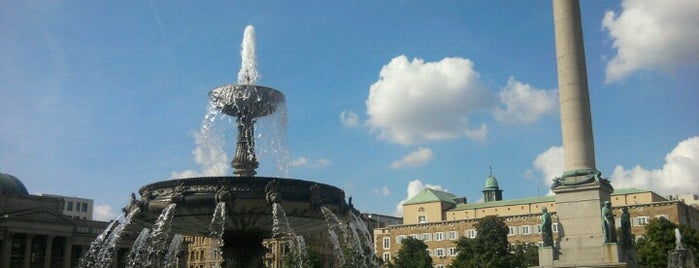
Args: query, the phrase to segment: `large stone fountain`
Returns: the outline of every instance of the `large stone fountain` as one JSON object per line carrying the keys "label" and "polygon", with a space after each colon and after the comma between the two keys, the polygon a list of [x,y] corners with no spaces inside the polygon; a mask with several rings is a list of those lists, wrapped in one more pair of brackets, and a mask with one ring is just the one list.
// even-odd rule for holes
{"label": "large stone fountain", "polygon": [[[167,224],[168,233],[192,236],[208,236],[223,242],[219,252],[223,267],[263,267],[262,258],[268,250],[262,244],[263,239],[278,238],[296,240],[300,237],[306,242],[296,244],[297,251],[299,246],[306,246],[320,257],[323,266],[339,267],[344,261],[342,245],[337,241],[353,233],[340,228],[353,228],[357,250],[368,263],[374,263],[369,244],[365,226],[362,234],[364,238],[357,236],[357,232],[364,224],[357,222],[356,212],[345,200],[345,193],[340,189],[330,185],[304,180],[257,176],[258,161],[255,152],[255,139],[254,130],[257,119],[274,114],[285,101],[284,94],[272,88],[256,85],[256,73],[254,59],[254,44],[246,40],[253,28],[248,25],[243,43],[243,62],[237,83],[214,88],[209,94],[212,106],[222,113],[236,118],[238,133],[234,158],[231,164],[234,170],[232,176],[200,177],[166,180],[145,185],[139,191],[140,199],[133,195],[129,204],[124,210],[125,215],[133,215],[128,221],[135,225],[155,230]],[[219,227],[222,233],[211,229],[217,216],[220,221]],[[165,216],[169,219],[162,223]]]}

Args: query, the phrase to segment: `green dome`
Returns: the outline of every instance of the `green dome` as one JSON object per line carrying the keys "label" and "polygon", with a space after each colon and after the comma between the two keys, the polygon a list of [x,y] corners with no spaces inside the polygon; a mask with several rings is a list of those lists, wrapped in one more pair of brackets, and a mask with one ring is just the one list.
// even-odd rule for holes
{"label": "green dome", "polygon": [[489,175],[487,179],[486,178],[485,187],[487,189],[495,189],[499,188],[499,186],[497,180],[493,175]]}
{"label": "green dome", "polygon": [[0,194],[9,194],[28,195],[28,192],[23,184],[20,180],[13,176],[8,174],[0,173]]}

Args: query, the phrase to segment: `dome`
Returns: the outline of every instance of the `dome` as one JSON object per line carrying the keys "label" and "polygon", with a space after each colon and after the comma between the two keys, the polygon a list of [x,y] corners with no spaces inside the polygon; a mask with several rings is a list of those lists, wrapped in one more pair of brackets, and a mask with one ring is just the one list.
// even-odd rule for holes
{"label": "dome", "polygon": [[0,173],[0,194],[11,194],[24,195],[28,195],[28,192],[23,184],[20,180],[13,176],[8,174]]}
{"label": "dome", "polygon": [[485,187],[487,189],[495,189],[499,188],[499,186],[497,180],[493,175],[489,175],[487,179],[486,178]]}

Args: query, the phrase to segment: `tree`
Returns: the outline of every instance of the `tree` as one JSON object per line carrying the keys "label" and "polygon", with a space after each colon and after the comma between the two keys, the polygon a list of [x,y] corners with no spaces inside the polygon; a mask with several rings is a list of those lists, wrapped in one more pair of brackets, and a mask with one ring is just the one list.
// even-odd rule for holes
{"label": "tree", "polygon": [[525,268],[527,267],[538,266],[539,264],[538,246],[532,243],[521,243],[519,242],[515,245],[511,245],[511,263],[510,267]]}
{"label": "tree", "polygon": [[512,257],[508,250],[509,244],[507,240],[509,229],[502,219],[495,216],[488,216],[481,219],[476,225],[477,237],[472,240],[462,236],[457,242],[457,248],[458,254],[451,266],[453,268],[490,268],[511,267],[511,263]]}
{"label": "tree", "polygon": [[394,263],[393,267],[400,268],[432,268],[432,259],[427,251],[427,245],[421,240],[410,237],[401,240],[401,247],[398,253]]}
{"label": "tree", "polygon": [[[649,267],[667,267],[668,256],[667,253],[676,247],[675,231],[676,225],[664,218],[651,219],[651,221],[645,226],[646,232],[645,236],[639,238],[636,244],[636,248],[639,258],[639,264],[645,265]],[[699,235],[698,231],[689,226],[684,225],[679,227],[682,234],[682,241],[683,247],[690,250],[695,253],[695,263],[699,262]]]}

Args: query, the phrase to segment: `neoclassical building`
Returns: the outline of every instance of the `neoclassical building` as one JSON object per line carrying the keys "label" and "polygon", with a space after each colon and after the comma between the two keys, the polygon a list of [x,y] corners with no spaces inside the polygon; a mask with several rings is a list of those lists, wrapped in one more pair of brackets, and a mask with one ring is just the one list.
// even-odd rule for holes
{"label": "neoclassical building", "polygon": [[20,180],[8,174],[0,173],[0,268],[20,268],[39,267],[48,268],[61,267],[66,268],[75,267],[82,253],[89,248],[90,243],[106,228],[109,222],[93,221],[86,213],[92,210],[92,200],[79,198],[68,198],[52,195],[31,195]]}
{"label": "neoclassical building", "polygon": [[[477,234],[475,226],[479,219],[493,214],[504,219],[509,228],[508,240],[511,244],[528,243],[542,244],[540,217],[542,208],[546,207],[552,216],[555,245],[559,243],[557,216],[554,196],[546,196],[504,200],[496,178],[491,174],[486,179],[483,195],[483,202],[475,203],[467,203],[465,197],[459,197],[454,194],[433,189],[426,189],[403,204],[403,223],[373,230],[376,255],[385,261],[393,260],[401,246],[401,240],[408,237],[420,239],[426,243],[435,268],[443,268],[450,264],[457,254],[455,241],[462,237],[475,238]],[[651,191],[633,188],[617,189],[610,197],[618,227],[622,208],[628,208],[632,223],[632,232],[636,237],[643,236],[645,231],[644,226],[653,218],[663,217],[677,224],[685,224],[699,229],[699,208],[688,205],[680,199],[669,200]]]}

